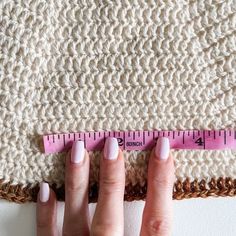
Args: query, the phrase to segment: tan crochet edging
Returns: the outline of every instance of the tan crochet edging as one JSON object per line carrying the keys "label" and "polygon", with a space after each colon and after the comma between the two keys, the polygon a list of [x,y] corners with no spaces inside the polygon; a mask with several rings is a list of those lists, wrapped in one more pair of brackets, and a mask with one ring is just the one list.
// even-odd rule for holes
{"label": "tan crochet edging", "polygon": [[[208,182],[204,180],[200,181],[196,180],[192,182],[188,179],[182,182],[180,180],[176,180],[173,192],[173,199],[179,200],[183,199],[194,198],[198,198],[215,197],[236,196],[236,179],[228,178],[224,178],[222,177],[217,179],[213,178]],[[11,183],[4,183],[0,179],[0,198],[5,199],[12,202],[21,203],[27,202],[31,201],[36,202],[39,189],[38,185],[34,187],[23,187],[20,185],[11,185]],[[142,186],[138,185],[134,186],[128,184],[125,189],[125,193],[124,200],[127,201],[140,200],[144,200],[146,196],[147,185]],[[89,197],[89,202],[96,202],[98,195],[98,184],[93,184],[95,185],[90,186]],[[57,198],[60,201],[64,201],[64,186],[58,188],[54,185],[51,185],[52,189],[56,192]]]}

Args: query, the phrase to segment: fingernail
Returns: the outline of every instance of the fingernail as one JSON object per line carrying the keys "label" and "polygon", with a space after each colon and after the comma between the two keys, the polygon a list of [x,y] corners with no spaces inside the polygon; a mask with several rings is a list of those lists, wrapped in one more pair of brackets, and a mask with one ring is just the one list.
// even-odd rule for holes
{"label": "fingernail", "polygon": [[40,184],[40,201],[43,202],[47,202],[49,200],[50,190],[48,183],[43,182],[41,183]]}
{"label": "fingernail", "polygon": [[170,150],[170,146],[169,139],[165,137],[160,137],[159,139],[158,137],[157,143],[155,149],[155,153],[156,157],[160,160],[164,160],[168,159],[169,154]]}
{"label": "fingernail", "polygon": [[83,161],[85,153],[84,142],[82,141],[77,141],[73,143],[71,154],[71,162],[74,163],[79,163]]}
{"label": "fingernail", "polygon": [[107,159],[112,160],[117,159],[119,151],[119,148],[118,143],[116,138],[110,137],[106,139],[104,149],[104,158]]}

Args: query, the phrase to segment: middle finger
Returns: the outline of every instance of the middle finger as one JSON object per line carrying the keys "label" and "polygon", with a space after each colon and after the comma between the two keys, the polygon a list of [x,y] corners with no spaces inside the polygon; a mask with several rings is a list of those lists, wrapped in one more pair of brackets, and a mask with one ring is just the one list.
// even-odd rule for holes
{"label": "middle finger", "polygon": [[124,222],[123,215],[123,203],[125,183],[125,172],[124,161],[122,152],[119,148],[116,138],[107,138],[105,144],[103,156],[100,162],[100,183],[98,201],[92,225],[91,231],[91,235],[99,235],[106,236],[123,235]]}
{"label": "middle finger", "polygon": [[84,141],[78,141],[74,143],[71,151],[71,155],[69,154],[66,159],[65,188],[65,209],[63,229],[63,235],[89,235],[88,198],[89,172],[89,156],[87,152],[84,147]]}

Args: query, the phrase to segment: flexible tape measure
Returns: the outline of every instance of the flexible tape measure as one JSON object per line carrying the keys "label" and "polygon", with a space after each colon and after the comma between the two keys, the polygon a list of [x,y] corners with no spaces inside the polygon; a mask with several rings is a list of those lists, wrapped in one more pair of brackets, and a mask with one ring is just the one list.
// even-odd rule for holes
{"label": "flexible tape measure", "polygon": [[169,138],[170,144],[171,149],[200,149],[213,150],[232,149],[236,149],[236,130],[195,130],[173,131],[162,131],[155,130],[151,131],[106,131],[84,132],[73,133],[44,135],[43,137],[45,153],[47,154],[52,153],[56,153],[66,151],[72,146],[73,142],[80,140],[84,141],[86,150],[91,151],[102,150],[104,146],[105,140],[108,137],[113,137],[117,138],[119,146],[123,150],[131,151],[132,150],[149,150],[154,147],[158,137],[165,137]]}

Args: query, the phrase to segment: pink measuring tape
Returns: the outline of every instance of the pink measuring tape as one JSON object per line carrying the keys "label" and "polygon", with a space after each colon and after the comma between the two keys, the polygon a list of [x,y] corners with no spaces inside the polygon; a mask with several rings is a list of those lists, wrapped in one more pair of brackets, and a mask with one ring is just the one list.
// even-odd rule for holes
{"label": "pink measuring tape", "polygon": [[200,149],[213,150],[232,149],[236,149],[236,130],[196,130],[174,131],[158,131],[107,131],[85,132],[72,133],[60,134],[56,134],[44,135],[43,137],[45,153],[47,154],[52,153],[56,153],[66,151],[72,146],[73,142],[79,140],[83,140],[85,144],[85,148],[89,151],[102,150],[104,146],[105,140],[108,137],[113,137],[117,138],[119,145],[122,150],[148,150],[152,149],[155,145],[156,141],[158,137],[165,137],[169,138],[170,144],[171,149]]}

